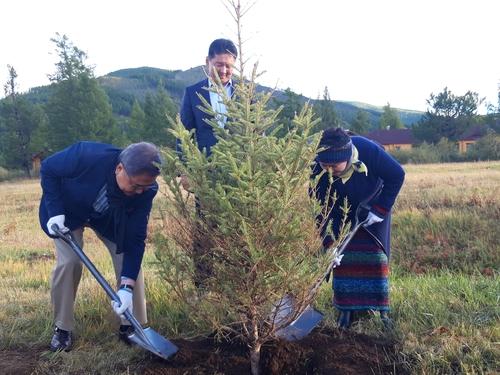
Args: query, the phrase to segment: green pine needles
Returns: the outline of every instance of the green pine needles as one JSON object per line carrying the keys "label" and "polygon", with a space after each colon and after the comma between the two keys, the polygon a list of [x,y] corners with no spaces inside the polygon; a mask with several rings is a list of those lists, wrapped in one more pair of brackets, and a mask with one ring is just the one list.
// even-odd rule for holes
{"label": "green pine needles", "polygon": [[[173,123],[172,133],[182,142],[182,157],[169,148],[165,151],[163,175],[169,190],[166,205],[163,210],[165,225],[156,237],[156,249],[163,277],[181,301],[191,308],[188,315],[206,329],[239,336],[251,347],[253,368],[263,343],[274,338],[276,331],[294,320],[313,300],[331,258],[323,253],[315,218],[320,212],[319,204],[309,195],[311,166],[317,150],[319,135],[310,135],[315,123],[311,109],[307,104],[295,117],[288,132],[280,139],[276,135],[282,124],[277,123],[278,110],[270,109],[268,105],[272,93],[257,92],[257,64],[253,68],[250,78],[245,78],[240,44],[239,79],[234,82],[235,93],[229,98],[220,82],[214,82],[210,89],[217,92],[222,98],[227,109],[225,127],[221,128],[216,120],[210,122],[218,141],[209,154],[198,149],[192,134],[186,130],[178,118]],[[287,294],[294,297],[293,313],[283,319],[278,317],[276,308]],[[210,104],[205,101],[203,111],[216,118],[223,115],[214,111]],[[189,180],[189,193],[183,189],[178,177],[180,173]]]}

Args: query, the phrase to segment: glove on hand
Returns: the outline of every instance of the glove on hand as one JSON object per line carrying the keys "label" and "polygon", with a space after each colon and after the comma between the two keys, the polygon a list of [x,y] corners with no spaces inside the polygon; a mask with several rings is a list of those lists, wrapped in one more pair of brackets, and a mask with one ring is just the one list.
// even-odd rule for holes
{"label": "glove on hand", "polygon": [[131,313],[132,313],[133,307],[133,295],[132,291],[126,288],[120,288],[117,293],[120,299],[121,303],[118,303],[114,301],[112,301],[112,307],[114,311],[120,318],[125,319],[124,313],[128,308]]}
{"label": "glove on hand", "polygon": [[343,258],[344,254],[339,254],[341,255],[338,255],[334,258],[333,263],[333,268],[335,268],[339,266],[340,266],[342,258]]}
{"label": "glove on hand", "polygon": [[[332,269],[337,267],[340,266],[341,261],[344,255],[345,254],[340,254],[335,257],[332,262],[333,266]],[[331,271],[326,275],[325,280],[327,282],[329,282],[332,271]]]}
{"label": "glove on hand", "polygon": [[47,228],[50,234],[55,236],[57,234],[51,229],[52,225],[57,224],[58,227],[61,232],[66,233],[70,231],[66,226],[65,228],[65,215],[58,215],[50,218],[47,223]]}
{"label": "glove on hand", "polygon": [[364,227],[367,227],[373,224],[378,223],[383,221],[384,219],[380,217],[374,213],[370,211],[367,217],[367,221],[364,225]]}

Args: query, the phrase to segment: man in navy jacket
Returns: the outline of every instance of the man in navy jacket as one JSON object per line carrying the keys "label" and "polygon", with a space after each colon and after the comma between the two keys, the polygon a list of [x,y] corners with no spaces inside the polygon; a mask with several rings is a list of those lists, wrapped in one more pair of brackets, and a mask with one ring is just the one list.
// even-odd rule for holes
{"label": "man in navy jacket", "polygon": [[130,323],[123,319],[123,313],[129,308],[142,325],[147,322],[143,276],[140,270],[145,247],[148,221],[153,199],[158,189],[156,178],[160,172],[159,168],[161,161],[159,151],[155,145],[144,142],[133,144],[122,150],[110,145],[92,142],[79,142],[45,159],[41,167],[41,182],[43,193],[39,210],[40,224],[45,233],[54,239],[56,250],[56,265],[52,273],[51,296],[55,318],[55,332],[51,342],[50,350],[70,350],[72,343],[72,332],[75,326],[74,313],[74,302],[82,271],[82,262],[65,242],[57,238],[51,228],[55,223],[64,232],[71,231],[78,244],[83,247],[83,234],[85,226],[92,228],[108,249],[112,258],[117,281],[120,304],[113,302],[113,310],[122,318],[119,338],[126,340],[131,327]]}
{"label": "man in navy jacket", "polygon": [[[220,96],[215,93],[208,90],[212,83],[217,83],[219,78],[229,98],[233,93],[232,78],[233,69],[237,55],[237,49],[232,41],[225,39],[216,39],[211,43],[206,60],[206,69],[210,77],[186,88],[181,107],[180,114],[181,121],[187,130],[195,129],[195,135],[198,146],[200,150],[206,149],[207,153],[210,153],[210,147],[217,143],[211,126],[205,121],[213,118],[198,108],[204,106],[199,97],[200,94],[212,107],[214,111],[221,114],[225,113],[225,107]],[[218,120],[219,126],[223,127],[225,120],[222,115]]]}
{"label": "man in navy jacket", "polygon": [[[206,61],[206,70],[209,77],[191,86],[187,87],[182,101],[180,113],[181,121],[187,130],[194,131],[194,135],[198,148],[210,155],[212,146],[216,144],[217,140],[214,134],[213,127],[206,121],[214,121],[219,126],[224,128],[227,119],[225,115],[227,113],[223,97],[213,90],[208,89],[214,84],[221,83],[227,97],[231,97],[233,93],[232,76],[234,66],[238,52],[236,47],[232,41],[225,39],[216,39],[210,44]],[[201,260],[207,258],[198,251],[201,247],[194,241],[195,266],[197,270],[195,284],[199,286],[203,284],[203,281],[210,272],[210,266]],[[216,118],[201,110],[203,103],[200,96],[209,103],[216,114]],[[189,182],[185,175],[180,175],[180,181],[185,190],[190,190]],[[177,142],[177,151],[182,154],[182,146]]]}
{"label": "man in navy jacket", "polygon": [[[219,79],[225,90],[228,97],[231,97],[233,92],[232,79],[233,69],[237,55],[237,49],[232,41],[225,39],[216,39],[210,44],[208,54],[206,58],[206,69],[209,77],[191,86],[187,87],[182,101],[180,113],[181,121],[187,130],[194,130],[194,135],[199,149],[209,154],[211,148],[217,141],[212,127],[207,121],[215,119],[209,115],[199,108],[204,106],[199,96],[200,95],[210,104],[212,108],[218,115],[216,121],[220,127],[224,127],[226,120],[225,116],[226,108],[223,102],[223,98],[215,92],[209,90],[213,83],[217,83]],[[186,189],[189,187],[188,182],[184,176],[181,176],[181,182]],[[181,152],[181,146],[178,142],[177,146],[178,152]]]}

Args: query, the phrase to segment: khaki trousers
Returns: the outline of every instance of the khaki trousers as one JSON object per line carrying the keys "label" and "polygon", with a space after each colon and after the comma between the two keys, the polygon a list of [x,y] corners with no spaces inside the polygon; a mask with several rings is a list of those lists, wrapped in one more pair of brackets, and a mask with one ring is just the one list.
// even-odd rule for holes
{"label": "khaki trousers", "polygon": [[[55,325],[61,329],[71,331],[75,329],[74,308],[75,299],[82,272],[82,262],[69,245],[60,239],[55,239],[56,257],[56,265],[52,273],[51,288],[51,299],[54,310]],[[147,320],[146,305],[144,287],[144,278],[141,270],[136,281],[133,292],[133,313],[137,320],[142,324],[146,324]],[[122,268],[123,254],[116,254],[116,244],[98,235],[99,238],[107,248],[111,256],[115,272],[117,287],[120,285],[120,277]],[[79,228],[71,232],[73,237],[81,248],[83,248],[83,228]],[[130,324],[126,320],[122,320],[120,324]]]}

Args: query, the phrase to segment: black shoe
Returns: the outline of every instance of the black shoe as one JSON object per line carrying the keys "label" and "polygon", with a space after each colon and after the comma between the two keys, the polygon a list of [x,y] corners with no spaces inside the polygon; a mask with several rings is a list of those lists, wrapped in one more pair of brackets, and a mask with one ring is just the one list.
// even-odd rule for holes
{"label": "black shoe", "polygon": [[72,332],[60,329],[56,325],[54,332],[50,345],[50,350],[54,352],[63,350],[67,352],[71,350],[72,342]]}
{"label": "black shoe", "polygon": [[132,343],[128,336],[134,332],[134,328],[130,325],[120,325],[118,336],[119,340],[123,342],[127,345],[132,345]]}
{"label": "black shoe", "polygon": [[351,311],[340,311],[339,318],[338,316],[337,323],[339,328],[347,329],[350,327],[351,323]]}

